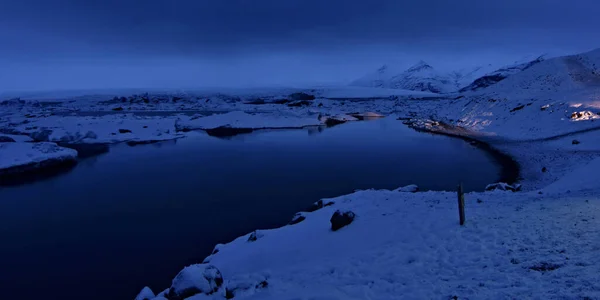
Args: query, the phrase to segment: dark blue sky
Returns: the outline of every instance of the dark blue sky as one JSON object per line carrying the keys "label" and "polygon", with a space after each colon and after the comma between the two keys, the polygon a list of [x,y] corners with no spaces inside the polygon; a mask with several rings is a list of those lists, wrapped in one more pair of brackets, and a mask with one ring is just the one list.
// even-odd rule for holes
{"label": "dark blue sky", "polygon": [[231,85],[259,85],[316,82],[343,82],[359,76],[380,64],[391,62],[408,65],[421,58],[441,67],[516,59],[526,54],[548,53],[557,54],[589,50],[600,46],[600,20],[597,16],[600,6],[597,0],[513,0],[493,1],[471,0],[236,0],[105,0],[101,1],[61,0],[0,0],[0,90],[94,87],[157,86],[165,87]]}

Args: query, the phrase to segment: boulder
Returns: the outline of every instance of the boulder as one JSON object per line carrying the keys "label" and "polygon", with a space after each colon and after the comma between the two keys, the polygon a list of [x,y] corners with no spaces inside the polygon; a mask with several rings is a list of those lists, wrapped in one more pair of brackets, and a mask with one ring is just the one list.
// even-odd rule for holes
{"label": "boulder", "polygon": [[215,266],[206,264],[195,264],[184,268],[175,278],[167,294],[167,298],[170,300],[181,300],[199,294],[203,294],[210,295],[218,291],[223,284],[223,278],[221,273]]}
{"label": "boulder", "polygon": [[132,131],[128,129],[118,129],[119,133],[123,134],[128,133],[132,133]]}
{"label": "boulder", "polygon": [[414,193],[419,191],[419,187],[417,185],[411,184],[413,185],[408,185],[394,190],[394,191],[399,192],[407,192]]}
{"label": "boulder", "polygon": [[500,182],[501,183],[496,183],[487,185],[485,189],[487,191],[492,191],[496,190],[505,191],[509,191],[516,192],[521,190],[521,185],[519,184],[510,185],[506,183]]}
{"label": "boulder", "polygon": [[13,138],[5,136],[0,136],[0,143],[3,143],[16,142]]}
{"label": "boulder", "polygon": [[581,142],[575,139],[573,141],[572,139],[572,144],[575,145],[581,144],[579,143]]}
{"label": "boulder", "polygon": [[155,299],[156,295],[153,292],[149,287],[144,287],[141,291],[135,298],[135,300],[150,300]]}
{"label": "boulder", "polygon": [[336,231],[352,223],[355,217],[355,213],[351,211],[347,211],[343,212],[339,210],[337,210],[332,216],[330,220],[331,224],[331,227],[332,231]]}
{"label": "boulder", "polygon": [[296,213],[292,219],[289,223],[289,225],[294,225],[299,223],[305,220],[307,218],[302,214],[304,213]]}

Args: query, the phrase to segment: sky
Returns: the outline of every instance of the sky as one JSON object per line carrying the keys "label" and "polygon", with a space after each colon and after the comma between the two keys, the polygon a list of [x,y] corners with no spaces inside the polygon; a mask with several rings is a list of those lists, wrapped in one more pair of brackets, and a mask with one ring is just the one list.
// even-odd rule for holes
{"label": "sky", "polygon": [[422,59],[439,69],[450,69],[481,64],[505,64],[528,55],[544,54],[559,55],[582,52],[600,47],[600,19],[597,15],[600,10],[600,0],[509,0],[495,1],[473,0],[103,0],[0,0],[0,91],[146,87],[165,88],[269,86],[293,86],[309,84],[344,84],[371,71],[386,63],[408,67]]}

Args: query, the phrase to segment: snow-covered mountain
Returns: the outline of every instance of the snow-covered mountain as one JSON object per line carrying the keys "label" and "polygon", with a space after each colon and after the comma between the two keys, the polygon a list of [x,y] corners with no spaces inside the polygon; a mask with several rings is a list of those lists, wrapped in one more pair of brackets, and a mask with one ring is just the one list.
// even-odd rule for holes
{"label": "snow-covered mountain", "polygon": [[520,72],[544,60],[544,56],[540,56],[533,58],[528,57],[515,62],[513,64],[499,68],[491,64],[450,71],[440,71],[423,61],[421,61],[406,70],[400,71],[396,68],[385,65],[373,72],[354,81],[349,85],[356,86],[401,89],[439,93],[447,93],[473,91],[484,88],[499,82],[510,76]]}
{"label": "snow-covered mountain", "polygon": [[401,89],[438,93],[445,93],[456,92],[459,88],[467,85],[472,82],[477,78],[492,70],[490,66],[480,66],[445,72],[439,71],[424,61],[420,61],[406,70],[399,70],[399,68],[388,65],[384,65],[375,71],[352,82],[350,85],[355,86],[384,88]]}

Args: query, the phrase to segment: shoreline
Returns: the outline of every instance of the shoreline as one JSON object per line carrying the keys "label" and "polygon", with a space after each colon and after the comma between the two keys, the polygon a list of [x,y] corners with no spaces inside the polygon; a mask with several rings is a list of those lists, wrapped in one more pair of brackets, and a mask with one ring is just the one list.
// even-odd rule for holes
{"label": "shoreline", "polygon": [[521,170],[521,166],[515,157],[495,147],[490,143],[476,138],[472,136],[455,133],[448,131],[438,130],[415,126],[405,123],[410,128],[418,132],[426,133],[436,135],[440,135],[460,139],[469,143],[475,147],[483,151],[492,156],[493,159],[500,165],[501,169],[500,177],[498,182],[503,182],[511,185],[520,181],[523,180]]}

